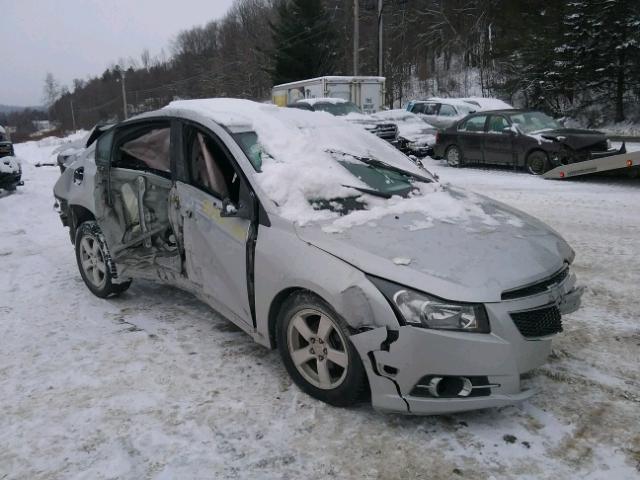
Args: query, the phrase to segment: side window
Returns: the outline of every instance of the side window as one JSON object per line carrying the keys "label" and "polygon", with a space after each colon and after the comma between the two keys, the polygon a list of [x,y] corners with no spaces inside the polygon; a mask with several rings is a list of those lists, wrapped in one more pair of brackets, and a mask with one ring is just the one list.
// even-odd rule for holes
{"label": "side window", "polygon": [[445,104],[441,104],[439,114],[442,116],[447,116],[452,117],[457,115],[457,113],[455,109],[450,105]]}
{"label": "side window", "polygon": [[437,108],[438,104],[434,103],[428,103],[424,104],[424,109],[423,113],[426,115],[436,115],[437,113]]}
{"label": "side window", "polygon": [[486,119],[486,115],[482,115],[476,116],[470,118],[460,125],[458,128],[459,131],[476,132],[483,132]]}
{"label": "side window", "polygon": [[190,183],[194,186],[222,200],[228,198],[235,204],[239,199],[240,180],[229,157],[230,153],[224,148],[220,139],[193,126],[185,126],[184,144],[186,161],[189,175]]}
{"label": "side window", "polygon": [[505,128],[509,127],[507,120],[503,117],[494,115],[490,117],[488,132],[493,133],[502,133]]}
{"label": "side window", "polygon": [[411,111],[412,113],[419,114],[424,113],[424,109],[425,105],[422,103],[417,103],[412,106]]}
{"label": "side window", "polygon": [[149,171],[166,177],[170,176],[170,124],[165,122],[155,122],[151,124],[135,125],[128,127],[118,133],[115,147],[113,151],[112,167]]}
{"label": "side window", "polygon": [[114,129],[112,129],[105,133],[97,139],[96,148],[95,160],[97,166],[102,166],[107,167],[110,163],[111,152],[113,143],[114,133]]}
{"label": "side window", "polygon": [[257,172],[261,171],[263,151],[258,141],[257,133],[253,132],[243,132],[234,135],[234,138],[245,154],[251,163],[253,167]]}

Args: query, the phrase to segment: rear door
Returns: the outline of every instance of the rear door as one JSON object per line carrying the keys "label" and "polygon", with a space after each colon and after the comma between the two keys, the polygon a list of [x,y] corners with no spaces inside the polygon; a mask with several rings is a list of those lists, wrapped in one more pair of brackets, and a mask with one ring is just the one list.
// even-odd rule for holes
{"label": "rear door", "polygon": [[[248,283],[248,261],[250,257],[248,247],[253,238],[254,230],[251,194],[243,175],[228,149],[218,135],[200,125],[184,121],[182,128],[182,158],[184,172],[176,183],[179,200],[187,275],[217,307],[221,313],[245,327],[253,327],[252,303]],[[239,204],[250,208],[247,215],[227,216],[230,211],[240,209]]]}
{"label": "rear door", "polygon": [[459,124],[457,133],[458,145],[462,151],[464,161],[469,162],[483,162],[483,145],[485,134],[485,126],[487,119],[487,115],[478,115],[470,117],[465,121]]}
{"label": "rear door", "polygon": [[486,163],[499,164],[512,164],[514,159],[514,133],[509,129],[510,124],[504,115],[490,115],[487,124],[487,131],[484,143],[484,160]]}
{"label": "rear door", "polygon": [[182,265],[173,225],[170,220],[170,195],[172,188],[172,166],[176,155],[172,139],[175,135],[176,123],[168,119],[153,119],[124,124],[105,134],[97,142],[96,155],[97,173],[95,179],[96,211],[97,219],[113,258],[121,269],[130,269],[142,276],[148,275],[154,278],[180,274]]}

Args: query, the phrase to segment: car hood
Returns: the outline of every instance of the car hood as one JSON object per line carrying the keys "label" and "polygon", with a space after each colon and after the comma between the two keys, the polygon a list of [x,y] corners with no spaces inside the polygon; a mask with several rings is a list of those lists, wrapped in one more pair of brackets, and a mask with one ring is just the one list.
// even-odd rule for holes
{"label": "car hood", "polygon": [[606,135],[601,132],[593,130],[561,128],[562,129],[547,130],[538,132],[534,132],[542,138],[563,143],[574,149],[579,149],[584,148],[606,141]]}
{"label": "car hood", "polygon": [[[332,232],[319,222],[295,227],[300,239],[353,265],[364,272],[449,300],[472,302],[499,302],[502,292],[529,284],[549,276],[561,269],[565,263],[573,260],[574,252],[557,232],[531,216],[488,198],[473,194],[474,199],[488,215],[496,219],[496,224],[488,225],[486,221],[471,218],[463,222],[440,220],[425,222],[425,216],[419,213],[389,215],[370,223],[351,227],[342,231]],[[452,190],[452,195],[465,195],[460,191]]]}

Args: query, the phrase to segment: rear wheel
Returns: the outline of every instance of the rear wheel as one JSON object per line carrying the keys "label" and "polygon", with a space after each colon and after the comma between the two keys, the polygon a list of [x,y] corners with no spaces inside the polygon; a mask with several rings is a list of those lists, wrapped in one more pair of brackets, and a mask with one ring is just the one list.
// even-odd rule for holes
{"label": "rear wheel", "polygon": [[123,283],[113,283],[116,273],[114,264],[97,222],[93,221],[87,221],[79,225],[76,231],[75,244],[77,262],[81,275],[86,285],[93,294],[101,298],[118,295],[128,289],[131,284],[130,280]]}
{"label": "rear wheel", "polygon": [[329,305],[317,296],[307,293],[297,293],[288,298],[281,310],[277,325],[277,341],[279,350],[287,371],[298,386],[306,393],[315,398],[335,406],[349,406],[362,399],[367,390],[366,374],[359,355],[348,338],[350,334],[349,327],[333,310]]}
{"label": "rear wheel", "polygon": [[460,166],[462,163],[462,155],[460,149],[456,145],[452,145],[447,148],[445,155],[445,158],[449,166],[456,167]]}
{"label": "rear wheel", "polygon": [[529,173],[535,175],[541,175],[545,173],[548,169],[548,163],[549,165],[547,154],[543,152],[538,150],[533,152],[528,155],[526,165]]}

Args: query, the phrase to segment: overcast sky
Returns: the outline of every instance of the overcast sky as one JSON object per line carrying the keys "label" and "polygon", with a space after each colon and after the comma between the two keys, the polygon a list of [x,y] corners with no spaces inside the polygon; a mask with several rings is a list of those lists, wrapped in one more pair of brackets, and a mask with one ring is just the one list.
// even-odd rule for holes
{"label": "overcast sky", "polygon": [[42,92],[45,75],[49,71],[63,84],[71,87],[72,79],[99,75],[111,64],[121,58],[134,57],[139,62],[140,54],[146,47],[152,56],[158,54],[163,47],[168,54],[170,50],[170,42],[179,31],[223,16],[234,0],[0,0],[0,16],[2,23],[0,30],[0,104],[17,105],[37,105],[42,103]]}

